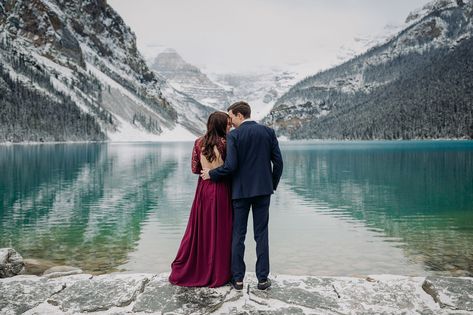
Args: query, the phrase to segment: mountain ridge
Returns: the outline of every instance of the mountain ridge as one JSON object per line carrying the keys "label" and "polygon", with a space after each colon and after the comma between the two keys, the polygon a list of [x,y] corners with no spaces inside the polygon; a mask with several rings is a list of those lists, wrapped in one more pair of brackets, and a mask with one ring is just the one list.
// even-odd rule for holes
{"label": "mountain ridge", "polygon": [[[427,85],[432,83],[432,78],[426,77],[428,71],[420,66],[435,67],[429,60],[440,60],[448,64],[444,57],[461,58],[465,64],[469,62],[465,55],[451,54],[459,47],[469,46],[473,27],[471,20],[473,5],[469,2],[459,6],[454,1],[442,0],[431,3],[434,10],[420,17],[385,43],[370,49],[365,53],[330,69],[322,71],[299,82],[277,101],[274,108],[264,121],[277,129],[280,134],[293,138],[367,139],[456,138],[471,137],[469,122],[471,102],[465,99],[461,105],[452,104],[448,99],[441,98],[444,103],[449,105],[441,108],[436,106],[435,93],[418,85],[417,90],[422,97],[418,104],[411,104],[408,95],[409,86],[399,89],[406,82],[421,76]],[[467,119],[460,133],[445,128],[431,117],[447,113],[453,122],[459,114],[450,108],[460,109]],[[444,91],[451,94],[450,99],[454,99],[458,91],[444,74],[433,71],[440,79],[445,79]],[[416,115],[416,106],[422,107],[424,103],[431,104],[435,111],[425,113],[430,118],[420,119]],[[393,130],[383,130],[381,120],[396,121],[411,121],[404,126],[386,123],[384,128]],[[458,66],[457,72],[472,78],[471,68]],[[467,87],[469,83],[449,72],[452,79],[463,82],[465,86],[461,93],[468,95]],[[419,124],[426,124],[427,133],[421,130],[415,131]],[[397,95],[388,95],[388,91],[398,90]],[[404,104],[409,104],[409,109],[403,108]],[[360,117],[359,112],[364,112],[365,117]],[[398,108],[397,113],[393,106],[394,102]],[[355,117],[360,120],[354,122]],[[437,2],[443,5],[436,6]],[[451,64],[456,64],[454,59]]]}
{"label": "mountain ridge", "polygon": [[[101,131],[96,140],[128,141],[161,139],[163,134],[168,134],[181,125],[188,134],[187,138],[202,134],[205,129],[205,117],[214,109],[182,96],[163,79],[150,70],[136,46],[136,36],[117,13],[103,0],[62,1],[58,0],[6,0],[0,8],[0,51],[3,75],[15,80],[24,88],[45,94],[40,105],[47,109],[48,100],[63,99],[64,95],[88,118],[97,123]],[[28,117],[29,125],[13,111],[17,103],[24,107],[22,111],[26,113],[33,111],[31,102],[18,103],[14,98],[14,89],[8,84],[4,85],[5,93],[9,92],[10,98],[1,98],[4,117],[0,125],[0,142],[43,141],[65,141],[90,140],[85,129],[75,128],[73,132],[65,133],[64,128],[44,130],[44,125],[56,123],[48,117]],[[35,76],[51,83],[41,87]],[[75,125],[76,121],[67,119],[61,125]],[[69,116],[64,109],[58,108],[63,117]]]}
{"label": "mountain ridge", "polygon": [[213,107],[217,109],[225,109],[230,102],[230,98],[233,96],[231,92],[226,90],[221,86],[214,82],[197,67],[188,63],[173,49],[168,49],[158,54],[151,65],[151,69],[155,71],[166,79],[170,85],[179,91],[190,96],[197,101],[202,104]]}

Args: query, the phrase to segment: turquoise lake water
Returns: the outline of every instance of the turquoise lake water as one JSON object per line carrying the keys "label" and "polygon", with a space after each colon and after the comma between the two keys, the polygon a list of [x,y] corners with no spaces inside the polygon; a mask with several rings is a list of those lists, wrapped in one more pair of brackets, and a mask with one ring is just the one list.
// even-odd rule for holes
{"label": "turquoise lake water", "polygon": [[[352,276],[374,274],[426,275],[431,274],[473,276],[473,142],[461,141],[379,142],[302,142],[281,144],[285,165],[280,187],[273,197],[270,212],[270,252],[272,272],[280,274]],[[186,226],[198,176],[190,173],[190,157],[193,143],[188,143],[76,144],[14,145],[0,146],[0,247],[14,247],[26,258],[44,259],[53,263],[77,266],[88,272],[101,273],[119,270],[133,272],[168,272]],[[254,270],[255,250],[250,219],[246,256],[248,270]]]}

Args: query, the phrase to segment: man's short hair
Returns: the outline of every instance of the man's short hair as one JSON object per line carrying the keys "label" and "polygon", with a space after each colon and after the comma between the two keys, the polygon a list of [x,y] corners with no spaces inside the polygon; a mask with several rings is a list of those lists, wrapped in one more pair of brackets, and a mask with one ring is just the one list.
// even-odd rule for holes
{"label": "man's short hair", "polygon": [[244,118],[250,118],[251,116],[251,108],[249,104],[243,101],[239,101],[239,102],[234,103],[229,107],[228,107],[227,111],[232,111],[233,114],[236,115],[239,113],[241,113]]}

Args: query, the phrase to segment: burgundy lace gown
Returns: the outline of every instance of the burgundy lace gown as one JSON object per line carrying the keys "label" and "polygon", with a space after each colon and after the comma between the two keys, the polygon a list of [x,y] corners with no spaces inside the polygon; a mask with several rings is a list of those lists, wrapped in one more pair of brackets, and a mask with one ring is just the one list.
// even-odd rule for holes
{"label": "burgundy lace gown", "polygon": [[[190,213],[188,224],[175,259],[171,265],[172,270],[169,279],[172,284],[189,287],[199,287],[203,286],[214,287],[222,286],[230,280],[232,223],[231,185],[229,181],[215,183],[210,180],[202,180],[199,176],[194,199]],[[201,137],[195,141],[192,156],[192,172],[199,175],[202,169],[201,154]],[[218,152],[223,160],[225,159],[225,140],[221,139],[217,147]]]}

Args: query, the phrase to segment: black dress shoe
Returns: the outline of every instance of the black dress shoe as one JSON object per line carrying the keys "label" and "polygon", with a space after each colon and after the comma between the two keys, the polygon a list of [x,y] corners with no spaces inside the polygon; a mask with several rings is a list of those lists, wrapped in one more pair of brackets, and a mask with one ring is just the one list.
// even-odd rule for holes
{"label": "black dress shoe", "polygon": [[234,289],[239,291],[243,290],[243,287],[244,285],[242,281],[231,281],[231,283]]}
{"label": "black dress shoe", "polygon": [[265,280],[267,281],[258,282],[257,287],[260,290],[265,290],[271,286],[271,282],[270,279]]}

